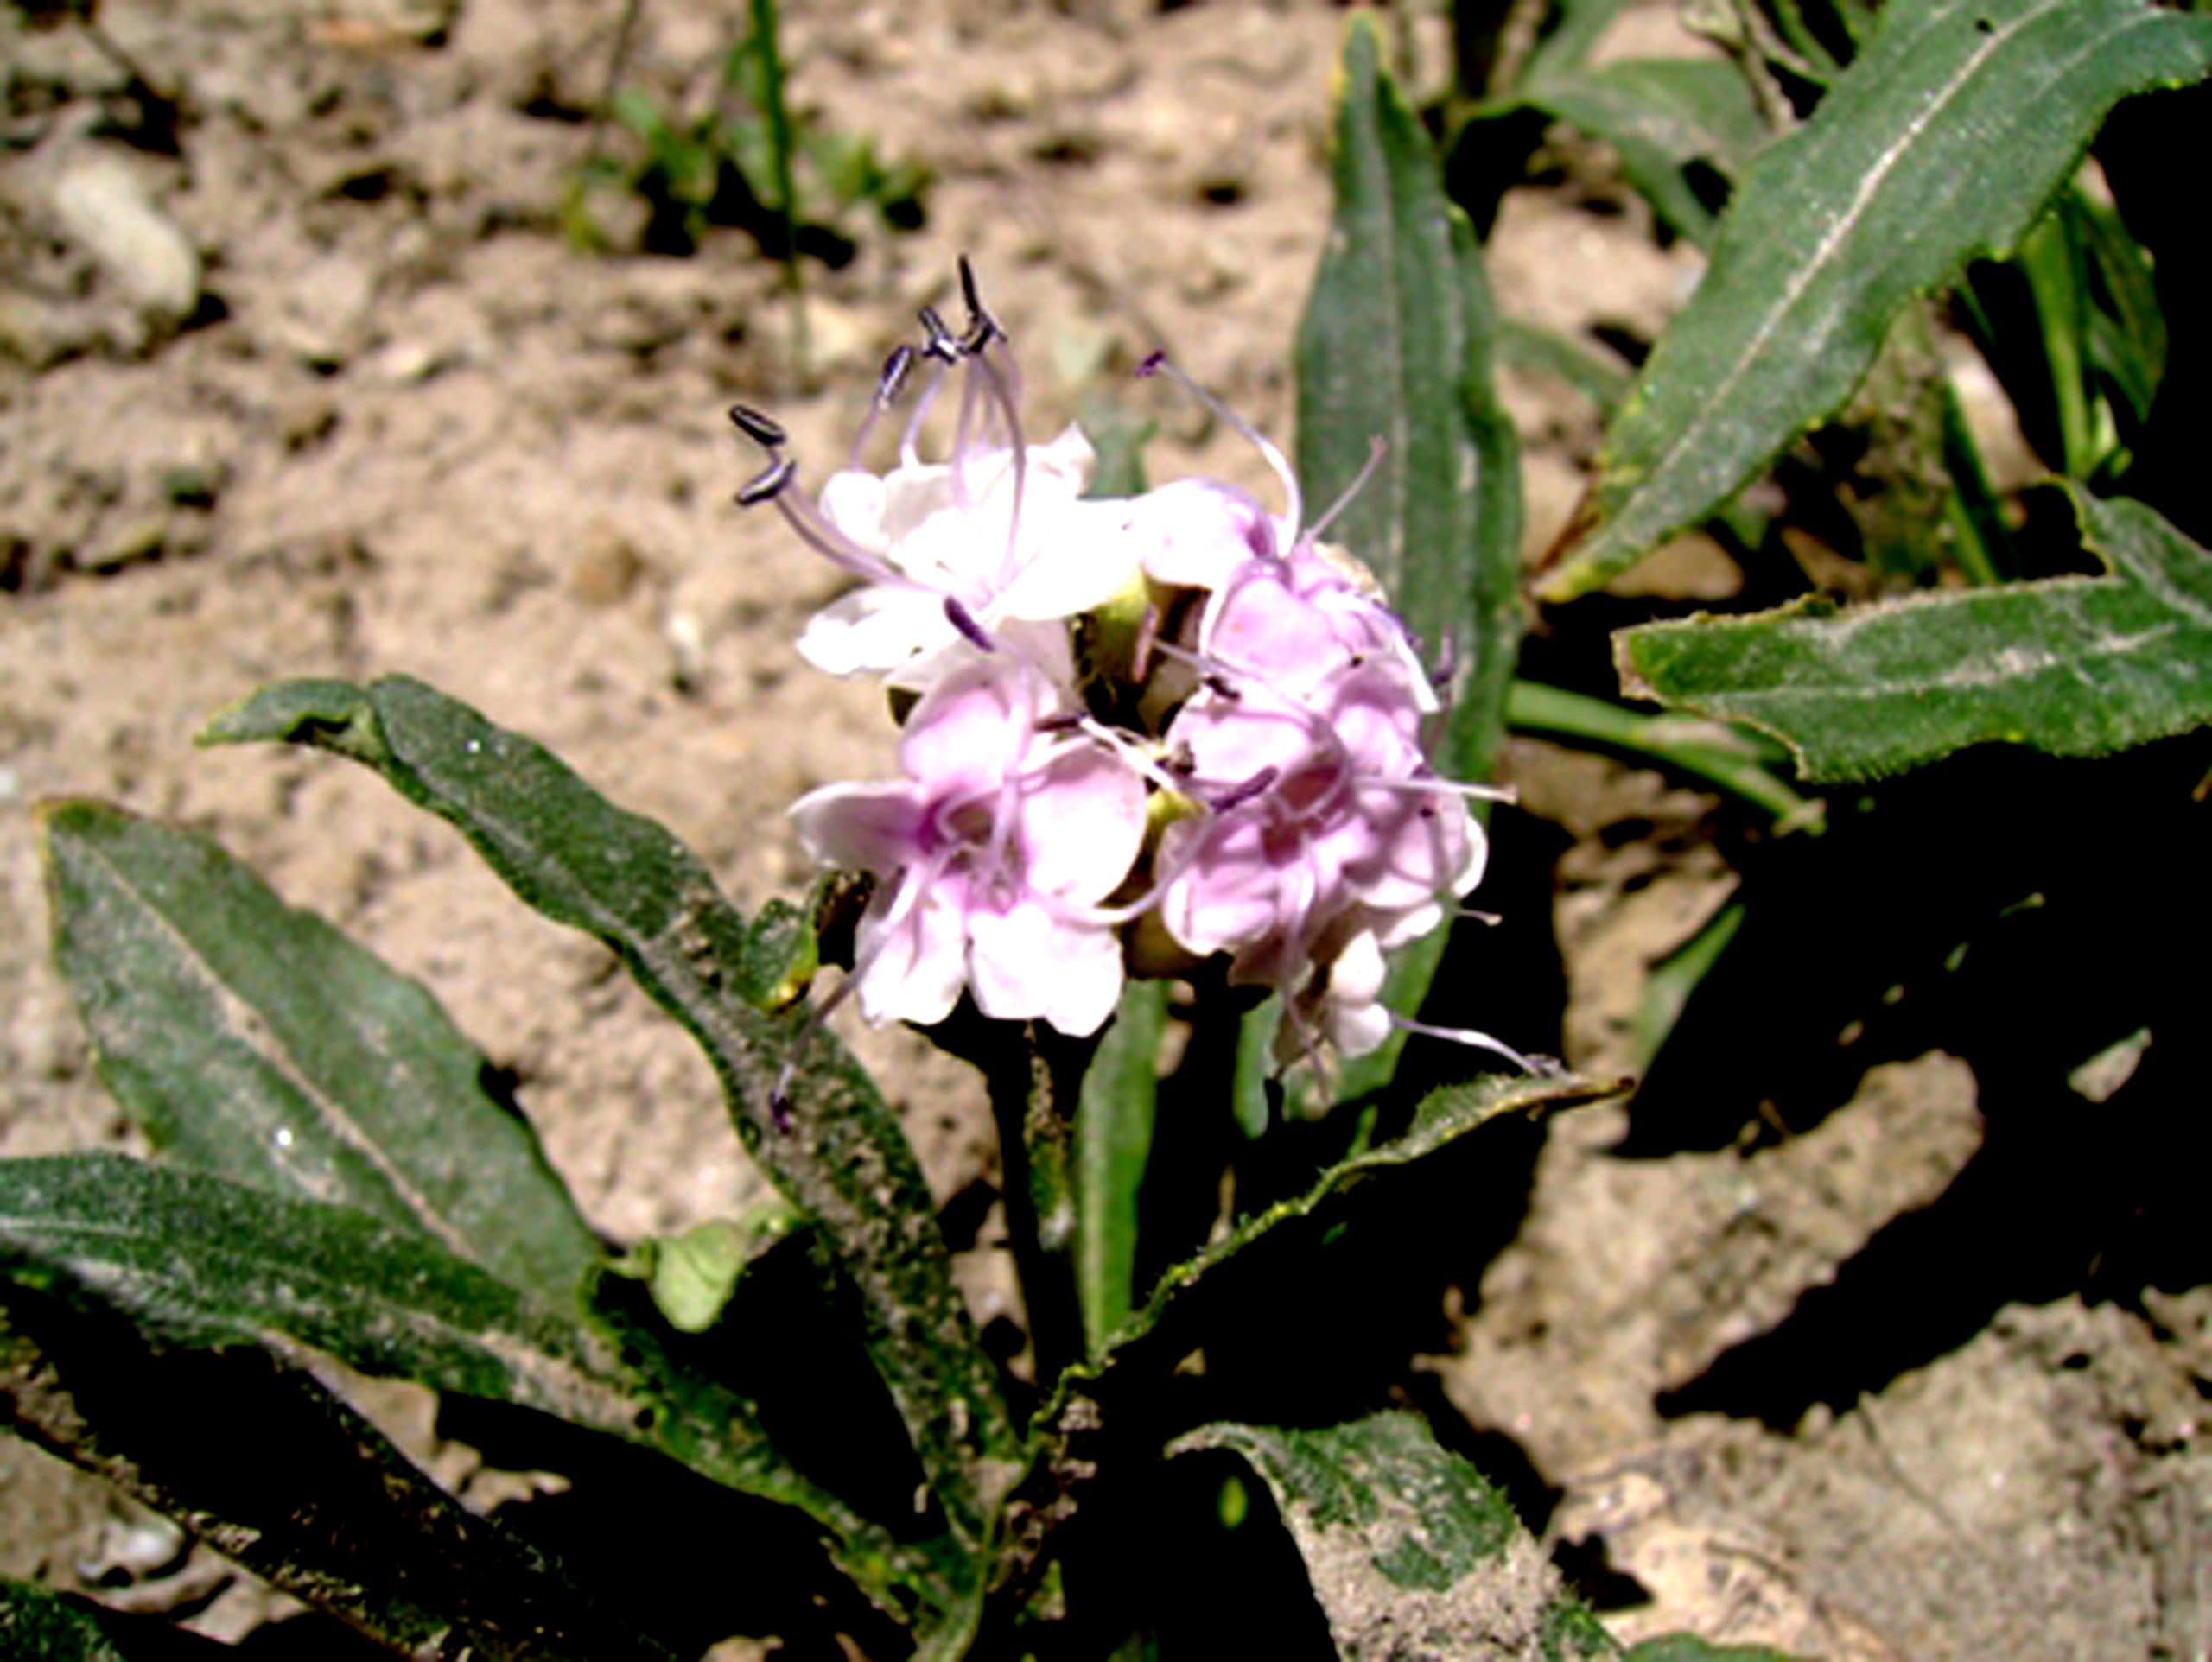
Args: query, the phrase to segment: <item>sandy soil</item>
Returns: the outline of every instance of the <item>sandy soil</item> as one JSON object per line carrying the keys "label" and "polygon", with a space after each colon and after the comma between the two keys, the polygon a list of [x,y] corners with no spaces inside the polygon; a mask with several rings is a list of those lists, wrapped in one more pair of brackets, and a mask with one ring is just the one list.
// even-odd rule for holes
{"label": "sandy soil", "polygon": [[[747,467],[720,414],[733,397],[774,409],[808,460],[840,457],[883,352],[970,253],[1025,363],[1039,433],[1103,392],[1163,425],[1152,469],[1265,479],[1242,441],[1122,371],[1160,345],[1260,427],[1287,435],[1290,340],[1325,227],[1326,85],[1341,15],[1325,5],[791,5],[785,24],[798,102],[933,173],[925,228],[897,236],[856,219],[857,257],[813,281],[810,373],[795,374],[773,268],[740,232],[710,232],[695,258],[580,255],[557,219],[610,51],[616,7],[574,0],[173,0],[106,15],[113,38],[187,105],[175,155],[149,153],[114,130],[119,72],[77,31],[3,35],[9,149],[0,155],[0,1153],[130,1145],[49,962],[29,803],[92,794],[212,832],[276,885],[425,981],[504,1067],[591,1220],[617,1240],[732,1212],[757,1189],[700,1062],[594,947],[524,914],[454,838],[344,763],[268,752],[194,752],[188,736],[213,709],[273,676],[410,671],[548,742],[619,800],[673,827],[747,906],[797,886],[806,867],[780,812],[804,789],[884,769],[889,733],[873,692],[813,674],[789,643],[836,574],[728,494]],[[2212,1645],[2212,1489],[2197,1424],[2209,1365],[2202,1290],[2135,1313],[2069,1299],[2002,1310],[1975,1337],[1791,1426],[1669,1405],[1732,1348],[1778,1324],[1885,1228],[1940,1197],[1982,1142],[1974,1070],[1938,1052],[1869,1074],[1854,1100],[1807,1135],[1655,1161],[1621,1157],[1619,1109],[1563,1120],[1543,1150],[1522,1230],[1459,1294],[1453,1348],[1420,1364],[1473,1430],[1511,1439],[1554,1542],[1631,1635],[1678,1626],[1834,1657],[2198,1656]],[[1643,772],[1522,742],[1509,759],[1527,804],[1497,834],[1552,890],[1569,1059],[1595,1070],[1623,1063],[1647,969],[1721,904],[1733,879],[1711,833],[1715,802]],[[269,1603],[219,1563],[24,1446],[0,1442],[0,1570],[244,1633]],[[1510,198],[1491,250],[1502,306],[1531,321],[1650,333],[1696,274],[1692,255],[1656,251],[1633,205],[1572,186]],[[898,1034],[856,1034],[913,1133],[941,1199],[992,1173],[987,1120],[963,1070]],[[732,26],[726,10],[664,0],[645,10],[628,78],[677,108],[699,105]],[[1509,384],[1527,442],[1533,551],[1569,510],[1592,429],[1557,388]],[[1006,1278],[984,1249],[967,1266],[980,1315],[1006,1312]],[[1675,592],[1711,580],[1692,554]]]}

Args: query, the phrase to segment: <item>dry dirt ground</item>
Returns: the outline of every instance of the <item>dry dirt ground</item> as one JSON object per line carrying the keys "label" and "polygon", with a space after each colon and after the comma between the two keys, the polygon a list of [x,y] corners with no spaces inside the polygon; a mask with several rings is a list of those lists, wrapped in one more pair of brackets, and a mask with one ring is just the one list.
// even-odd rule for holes
{"label": "dry dirt ground", "polygon": [[[526,916],[449,834],[342,762],[264,751],[194,752],[189,736],[212,710],[273,676],[412,672],[546,741],[621,802],[669,823],[748,906],[798,885],[806,867],[780,810],[807,787],[884,770],[888,733],[874,694],[810,672],[789,643],[837,580],[773,520],[729,505],[745,469],[720,414],[733,397],[773,408],[810,461],[840,457],[883,352],[971,253],[1027,369],[1033,430],[1048,434],[1101,389],[1162,422],[1154,477],[1199,469],[1264,485],[1242,442],[1122,371],[1160,345],[1263,429],[1287,433],[1289,344],[1325,224],[1325,93],[1342,14],[1319,4],[1001,7],[970,0],[786,8],[797,101],[933,174],[925,228],[899,236],[857,220],[858,257],[813,282],[809,375],[795,376],[772,267],[741,232],[712,232],[692,259],[579,254],[557,220],[613,41],[611,0],[174,0],[109,8],[108,33],[187,111],[168,155],[116,132],[121,71],[79,30],[2,34],[8,130],[0,158],[0,1153],[130,1145],[48,961],[30,804],[83,793],[200,828],[430,987],[503,1067],[589,1216],[617,1240],[734,1211],[757,1189],[702,1064],[595,947]],[[2212,1480],[2198,1424],[2212,1354],[2201,1294],[2134,1312],[2069,1301],[2005,1309],[1970,1341],[1794,1424],[1664,1410],[1675,1392],[1838,1274],[1875,1233],[1941,1195],[1981,1141],[1974,1074],[1942,1053],[1871,1072],[1857,1098],[1809,1134],[1653,1162],[1619,1157],[1620,1110],[1595,1109],[1554,1127],[1519,1234],[1459,1297],[1455,1348],[1426,1361],[1439,1401],[1524,1454],[1553,1538],[1632,1635],[1677,1627],[1839,1658],[2197,1656],[2212,1652]],[[1714,804],[1650,774],[1521,741],[1508,761],[1526,802],[1497,836],[1552,851],[1569,1060],[1599,1070],[1624,1060],[1647,968],[1723,902],[1730,876],[1703,830]],[[232,1570],[26,1446],[0,1441],[0,1570],[242,1633],[270,1607]],[[1690,254],[1655,251],[1632,205],[1517,193],[1491,244],[1500,303],[1517,318],[1649,333],[1696,276]],[[961,1069],[896,1034],[861,1035],[944,1197],[991,1170],[987,1116]],[[626,76],[673,108],[698,108],[741,9],[650,0]],[[1556,390],[1516,383],[1536,549],[1568,511],[1591,431]],[[435,1449],[421,1404],[392,1399],[443,1476],[467,1479],[467,1451]],[[984,1251],[968,1265],[981,1315],[1005,1310],[1005,1280]],[[1440,39],[1426,15],[1411,31],[1435,67]]]}

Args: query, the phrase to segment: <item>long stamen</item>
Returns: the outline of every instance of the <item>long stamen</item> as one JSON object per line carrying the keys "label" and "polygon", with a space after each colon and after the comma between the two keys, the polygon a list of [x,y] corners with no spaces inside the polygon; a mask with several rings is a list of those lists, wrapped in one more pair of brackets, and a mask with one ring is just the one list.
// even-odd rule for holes
{"label": "long stamen", "polygon": [[1512,787],[1461,782],[1430,776],[1396,778],[1375,776],[1362,776],[1357,782],[1361,788],[1458,796],[1466,799],[1513,804],[1517,802],[1517,791]]}
{"label": "long stamen", "polygon": [[[918,587],[912,580],[855,542],[827,519],[803,492],[781,488],[789,482],[788,477],[779,481],[772,496],[776,506],[804,541],[838,567],[875,584],[907,588]],[[766,484],[766,476],[754,483]]]}
{"label": "long stamen", "polygon": [[1387,445],[1380,436],[1371,436],[1369,458],[1350,484],[1325,512],[1306,531],[1309,537],[1318,539],[1350,506],[1378,468],[1387,451]]}
{"label": "long stamen", "polygon": [[880,372],[876,391],[854,438],[849,458],[848,466],[857,471],[861,466],[865,447],[882,414],[895,403],[909,377],[915,356],[913,347],[902,342],[887,355]]}
{"label": "long stamen", "polygon": [[1491,1036],[1474,1030],[1446,1028],[1415,1020],[1394,1012],[1386,1012],[1392,1026],[1406,1032],[1491,1052],[1509,1060],[1532,1076],[1545,1077],[1555,1071],[1537,1060],[1532,1059]]}
{"label": "long stamen", "polygon": [[1287,498],[1286,521],[1294,529],[1301,523],[1302,496],[1295,474],[1280,449],[1216,396],[1192,380],[1167,358],[1164,351],[1155,351],[1141,362],[1135,372],[1141,378],[1162,372],[1258,449],[1284,487]]}
{"label": "long stamen", "polygon": [[976,375],[972,371],[963,379],[950,461],[954,501],[963,513],[971,511],[974,504],[969,490],[968,470],[976,428],[977,411],[983,395],[979,390]]}
{"label": "long stamen", "polygon": [[982,377],[988,394],[997,404],[1006,425],[1012,475],[1012,495],[1007,523],[1006,549],[1001,564],[1001,582],[1010,581],[1016,570],[1018,539],[1027,478],[1026,447],[1014,398],[1000,371],[988,356],[980,353],[970,360],[974,372]]}

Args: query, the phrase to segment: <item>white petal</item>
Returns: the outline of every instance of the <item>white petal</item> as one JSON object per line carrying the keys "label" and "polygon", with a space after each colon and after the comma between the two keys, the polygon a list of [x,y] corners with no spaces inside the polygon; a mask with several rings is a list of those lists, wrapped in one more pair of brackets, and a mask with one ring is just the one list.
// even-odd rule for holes
{"label": "white petal", "polygon": [[1018,808],[1020,818],[1018,833],[1027,884],[1037,891],[1079,903],[1101,901],[1122,883],[1139,853],[1146,828],[1145,786],[1141,779],[1122,761],[1084,740],[1069,744],[1043,768],[1027,775]]}
{"label": "white petal", "polygon": [[[889,888],[880,893],[862,921],[855,941],[863,962],[858,973],[857,998],[864,1018],[873,1025],[896,1019],[926,1026],[945,1019],[957,1001],[965,975],[965,886],[956,877],[941,874],[896,924],[886,929],[883,917],[897,906],[899,890]],[[907,883],[925,881],[922,873],[909,872]]]}
{"label": "white petal", "polygon": [[887,498],[885,481],[875,475],[855,469],[845,469],[831,475],[823,486],[817,501],[824,516],[842,534],[868,552],[880,556],[888,550],[891,540],[885,525]]}
{"label": "white petal", "polygon": [[992,616],[1041,621],[1073,617],[1105,605],[1129,585],[1138,573],[1138,545],[1123,533],[1119,505],[1109,502],[1037,503],[1033,489],[1025,498],[1020,542],[1020,567],[992,601]]}
{"label": "white petal", "polygon": [[1347,1059],[1364,1055],[1380,1048],[1390,1034],[1392,1025],[1388,1011],[1377,1003],[1344,1004],[1331,999],[1325,1013],[1327,1037],[1340,1056]]}
{"label": "white petal", "polygon": [[1386,966],[1377,938],[1371,931],[1361,930],[1347,942],[1330,967],[1328,985],[1331,996],[1354,1004],[1372,1004],[1380,995],[1386,976]]}
{"label": "white petal", "polygon": [[941,598],[925,591],[871,585],[844,595],[810,619],[798,640],[796,648],[810,663],[830,674],[879,673],[900,668],[916,657],[959,639],[958,631],[946,617]]}
{"label": "white petal", "polygon": [[1062,1032],[1077,1037],[1095,1031],[1111,1014],[1120,996],[1123,969],[1119,940],[1109,929],[1065,923],[1034,901],[1022,900],[1001,912],[980,908],[970,916],[970,972],[978,1008],[998,1019],[1043,1019]]}
{"label": "white petal", "polygon": [[803,796],[788,810],[803,846],[817,861],[827,866],[868,871],[887,877],[914,861],[920,853],[917,838],[925,816],[923,806],[912,785],[902,782],[885,783],[837,783],[819,788]]}

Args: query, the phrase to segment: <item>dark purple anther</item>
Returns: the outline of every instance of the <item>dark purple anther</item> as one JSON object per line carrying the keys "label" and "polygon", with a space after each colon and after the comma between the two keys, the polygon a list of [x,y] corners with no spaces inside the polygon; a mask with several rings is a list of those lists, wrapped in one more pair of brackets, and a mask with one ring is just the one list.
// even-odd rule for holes
{"label": "dark purple anther", "polygon": [[1079,712],[1068,711],[1051,714],[1038,719],[1033,723],[1033,732],[1039,734],[1055,734],[1073,731],[1080,727],[1084,718]]}
{"label": "dark purple anther", "polygon": [[961,291],[968,320],[968,327],[958,344],[962,352],[972,355],[981,352],[993,339],[1004,339],[1006,334],[993,314],[981,302],[977,282],[969,260],[964,254],[958,257],[957,266]]}
{"label": "dark purple anther", "polygon": [[878,403],[887,405],[896,401],[908,378],[915,356],[914,349],[909,345],[902,343],[894,348],[887,358],[880,374],[876,396]]}
{"label": "dark purple anther", "polygon": [[1226,812],[1242,805],[1263,793],[1272,786],[1280,776],[1280,770],[1272,765],[1263,767],[1249,778],[1213,798],[1208,805],[1217,813]]}
{"label": "dark purple anther", "polygon": [[765,414],[739,403],[731,406],[728,411],[729,418],[741,432],[764,447],[772,450],[786,442],[787,435],[781,425]]}
{"label": "dark purple anther", "polygon": [[795,474],[797,464],[791,458],[779,458],[766,469],[738,490],[734,498],[740,505],[750,507],[772,499],[787,486]]}
{"label": "dark purple anther", "polygon": [[1159,372],[1166,365],[1166,355],[1164,349],[1155,349],[1146,356],[1138,365],[1134,372],[1138,378],[1147,378]]}
{"label": "dark purple anther", "polygon": [[960,354],[960,343],[951,333],[939,314],[932,307],[924,306],[917,313],[926,338],[922,349],[925,354],[948,364],[956,363]]}
{"label": "dark purple anther", "polygon": [[944,611],[948,619],[964,638],[985,652],[994,651],[995,647],[992,638],[967,607],[957,598],[948,595],[944,599]]}
{"label": "dark purple anther", "polygon": [[[1449,687],[1456,669],[1456,638],[1453,632],[1446,631],[1442,637],[1436,665],[1428,671],[1428,679],[1432,688],[1441,695]],[[1410,630],[1399,619],[1401,627],[1409,641],[1416,641]]]}
{"label": "dark purple anther", "polygon": [[1205,688],[1218,697],[1232,702],[1241,701],[1242,692],[1218,672],[1208,671],[1202,677],[1202,683]]}

